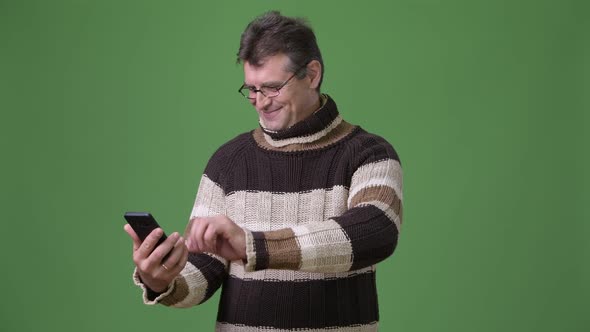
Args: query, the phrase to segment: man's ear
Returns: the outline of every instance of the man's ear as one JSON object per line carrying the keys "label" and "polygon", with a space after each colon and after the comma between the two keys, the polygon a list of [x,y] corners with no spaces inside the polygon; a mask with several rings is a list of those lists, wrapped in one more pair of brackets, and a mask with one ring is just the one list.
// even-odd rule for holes
{"label": "man's ear", "polygon": [[319,61],[315,60],[312,60],[307,66],[307,77],[311,80],[310,84],[310,88],[313,89],[317,89],[321,80],[322,72],[322,66]]}

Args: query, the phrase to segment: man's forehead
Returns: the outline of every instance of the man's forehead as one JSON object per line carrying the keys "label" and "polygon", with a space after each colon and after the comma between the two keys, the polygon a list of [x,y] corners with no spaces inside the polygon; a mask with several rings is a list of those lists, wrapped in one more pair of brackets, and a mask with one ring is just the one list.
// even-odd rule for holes
{"label": "man's forehead", "polygon": [[247,61],[244,62],[244,71],[246,80],[273,79],[281,79],[282,74],[288,73],[290,61],[288,57],[282,54],[280,54],[265,58],[258,63],[251,63]]}

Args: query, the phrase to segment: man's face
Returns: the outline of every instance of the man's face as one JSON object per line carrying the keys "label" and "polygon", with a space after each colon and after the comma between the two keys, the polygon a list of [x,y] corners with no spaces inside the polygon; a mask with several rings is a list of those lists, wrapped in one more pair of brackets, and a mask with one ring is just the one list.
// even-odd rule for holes
{"label": "man's face", "polygon": [[[285,129],[304,119],[315,111],[319,106],[319,100],[315,85],[312,80],[308,77],[301,79],[294,77],[281,89],[279,95],[271,98],[265,97],[262,93],[258,92],[255,99],[250,99],[250,101],[257,111],[262,124],[267,129],[275,131]],[[254,66],[247,62],[244,63],[245,85],[259,89],[263,86],[272,87],[279,87],[294,74],[286,70],[291,60],[285,54],[279,54],[266,58],[263,62],[261,66]]]}

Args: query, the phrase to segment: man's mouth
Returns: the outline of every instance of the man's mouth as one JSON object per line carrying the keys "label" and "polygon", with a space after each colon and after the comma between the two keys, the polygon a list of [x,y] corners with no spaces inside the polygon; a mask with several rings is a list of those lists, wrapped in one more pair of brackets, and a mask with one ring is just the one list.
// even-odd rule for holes
{"label": "man's mouth", "polygon": [[280,114],[280,112],[282,109],[282,107],[280,107],[280,108],[268,111],[262,111],[260,112],[260,116],[266,121],[271,121],[275,119],[278,114]]}
{"label": "man's mouth", "polygon": [[282,109],[282,107],[274,110],[268,111],[262,111],[262,113],[267,114],[275,113],[276,112]]}

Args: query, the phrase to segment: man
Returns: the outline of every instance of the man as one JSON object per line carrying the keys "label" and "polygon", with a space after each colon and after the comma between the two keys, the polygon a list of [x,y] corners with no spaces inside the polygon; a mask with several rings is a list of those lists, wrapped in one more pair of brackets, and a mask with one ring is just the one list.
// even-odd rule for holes
{"label": "man", "polygon": [[163,244],[153,249],[163,231],[155,229],[142,244],[130,227],[125,226],[134,243],[135,281],[144,291],[144,303],[181,307],[196,305],[205,301],[222,285],[217,322],[217,331],[267,331],[306,330],[376,331],[379,323],[374,265],[390,256],[396,247],[402,214],[402,174],[398,155],[385,140],[345,121],[340,117],[335,102],[320,91],[323,74],[323,62],[313,31],[301,20],[282,16],[277,12],[269,12],[251,22],[242,35],[237,59],[244,64],[244,83],[239,91],[254,107],[259,114],[260,128],[236,137],[219,148],[211,158],[204,172],[184,238],[174,232]]}

